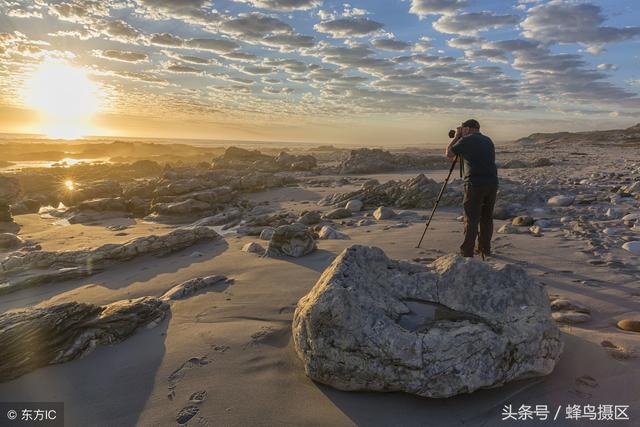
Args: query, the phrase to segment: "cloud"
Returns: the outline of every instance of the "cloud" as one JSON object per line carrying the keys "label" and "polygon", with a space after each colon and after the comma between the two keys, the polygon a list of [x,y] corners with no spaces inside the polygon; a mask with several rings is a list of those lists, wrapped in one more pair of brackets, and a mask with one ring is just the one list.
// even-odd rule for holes
{"label": "cloud", "polygon": [[235,52],[224,53],[223,55],[224,57],[229,59],[242,61],[249,62],[253,62],[257,60],[258,59],[257,55],[247,53],[243,52],[233,51]]}
{"label": "cloud", "polygon": [[391,51],[402,51],[406,50],[412,46],[410,44],[402,41],[391,39],[376,39],[371,42],[373,46],[379,49]]}
{"label": "cloud", "polygon": [[590,102],[610,104],[615,104],[632,108],[640,108],[640,98],[635,94],[606,81],[607,75],[599,70],[589,69],[587,64],[579,54],[553,53],[546,47],[538,42],[530,40],[515,39],[496,42],[487,45],[486,47],[501,49],[513,55],[512,68],[521,73],[522,79],[521,86],[525,92],[537,97],[542,101],[553,100],[557,102]]}
{"label": "cloud", "polygon": [[464,7],[468,4],[465,0],[411,0],[410,14],[412,13],[422,17],[431,14],[451,14]]}
{"label": "cloud", "polygon": [[318,54],[324,62],[335,64],[343,68],[359,69],[371,73],[379,73],[382,69],[389,68],[393,68],[394,63],[390,60],[373,57],[374,52],[368,46],[361,44],[350,46],[338,46],[326,45],[318,50]]}
{"label": "cloud", "polygon": [[315,44],[315,37],[297,34],[277,34],[269,36],[263,38],[260,42],[264,45],[278,48],[283,51],[291,51],[306,48],[312,48]]}
{"label": "cloud", "polygon": [[236,36],[241,39],[248,40],[258,40],[270,34],[291,33],[293,30],[291,26],[278,19],[255,11],[254,13],[242,14],[237,18],[227,20],[222,23],[220,27],[221,31]]}
{"label": "cloud", "polygon": [[222,39],[199,38],[197,39],[190,39],[185,41],[183,46],[191,49],[213,51],[219,53],[224,53],[231,52],[239,48],[239,44],[233,41]]}
{"label": "cloud", "polygon": [[175,60],[189,63],[206,65],[209,64],[216,63],[218,62],[212,59],[189,55],[178,54],[171,51],[166,50],[162,52],[168,57]]}
{"label": "cloud", "polygon": [[182,64],[175,63],[171,63],[164,68],[168,71],[176,73],[183,73],[198,74],[203,72],[203,70],[197,68]]}
{"label": "cloud", "polygon": [[290,73],[300,74],[307,72],[308,68],[305,63],[297,60],[289,59],[277,60],[275,59],[265,60],[265,65],[281,68],[285,70]]}
{"label": "cloud", "polygon": [[446,43],[451,47],[462,49],[466,49],[470,47],[482,44],[485,40],[482,38],[469,36],[467,37],[461,37],[450,39]]}
{"label": "cloud", "polygon": [[597,65],[597,69],[600,70],[607,71],[612,70],[614,71],[618,69],[618,68],[616,65],[608,63],[602,63]]}
{"label": "cloud", "polygon": [[550,3],[536,6],[529,9],[527,18],[521,24],[525,37],[547,43],[579,43],[593,47],[592,52],[597,53],[601,50],[600,46],[607,43],[623,41],[640,35],[640,26],[621,28],[602,26],[605,19],[601,12],[600,7],[586,3],[570,3],[554,1]]}
{"label": "cloud", "polygon": [[257,75],[264,75],[273,73],[276,70],[272,67],[260,66],[245,66],[241,68],[242,71],[248,74]]}
{"label": "cloud", "polygon": [[76,2],[69,2],[52,4],[48,5],[48,12],[52,15],[62,20],[78,23],[92,23],[95,17],[104,17],[109,16],[109,8],[104,2],[92,1]]}
{"label": "cloud", "polygon": [[471,61],[484,60],[492,62],[498,62],[507,63],[508,59],[504,51],[497,49],[485,48],[476,49],[465,51],[465,58]]}
{"label": "cloud", "polygon": [[110,39],[120,41],[126,43],[135,42],[141,35],[140,31],[135,28],[126,22],[121,20],[109,20],[99,25],[98,27],[104,34],[108,35]]}
{"label": "cloud", "polygon": [[95,56],[100,57],[106,59],[119,61],[124,62],[143,62],[148,61],[149,57],[146,53],[136,52],[117,50],[94,50],[93,52]]}
{"label": "cloud", "polygon": [[162,46],[174,47],[178,47],[184,45],[184,40],[172,34],[168,33],[156,33],[151,35],[150,40],[149,38],[150,43]]}
{"label": "cloud", "polygon": [[206,24],[218,21],[222,17],[217,13],[209,13],[206,9],[210,2],[207,0],[137,0],[145,9],[147,16],[154,19],[161,19],[165,18],[174,19],[179,19],[193,23]]}
{"label": "cloud", "polygon": [[514,25],[519,22],[519,18],[514,15],[497,15],[491,12],[476,12],[472,13],[465,13],[457,15],[444,15],[437,19],[433,24],[433,28],[442,33],[468,35],[472,36],[483,31],[508,25]]}
{"label": "cloud", "polygon": [[364,18],[342,18],[334,20],[320,23],[315,25],[314,27],[317,31],[330,34],[335,38],[340,38],[366,36],[380,30],[384,27],[384,24]]}
{"label": "cloud", "polygon": [[307,10],[315,8],[322,5],[322,0],[234,0],[250,4],[257,8],[268,9],[287,12],[298,10]]}

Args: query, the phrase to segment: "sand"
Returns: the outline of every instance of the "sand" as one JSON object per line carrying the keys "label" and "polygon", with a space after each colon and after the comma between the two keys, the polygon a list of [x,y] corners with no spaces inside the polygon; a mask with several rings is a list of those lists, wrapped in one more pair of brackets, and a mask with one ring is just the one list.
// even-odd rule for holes
{"label": "sand", "polygon": [[[186,425],[201,426],[295,425],[370,426],[485,426],[510,425],[501,421],[503,405],[548,405],[552,416],[559,405],[630,405],[628,426],[640,423],[640,359],[616,360],[600,344],[604,339],[629,349],[640,348],[640,334],[617,330],[615,321],[640,313],[640,278],[588,263],[580,252],[583,242],[565,240],[560,232],[548,232],[538,239],[527,235],[496,235],[491,263],[518,263],[547,286],[548,292],[573,299],[591,308],[593,320],[584,324],[561,327],[566,348],[554,372],[547,377],[520,381],[499,388],[446,399],[428,399],[397,393],[340,392],[307,379],[292,347],[290,329],[295,303],[312,288],[322,272],[342,249],[355,243],[379,246],[396,259],[433,258],[457,250],[462,238],[462,224],[456,220],[460,208],[439,209],[422,249],[414,249],[424,225],[383,230],[392,220],[365,227],[343,228],[351,240],[319,241],[319,251],[299,259],[263,258],[240,250],[244,244],[258,239],[228,235],[220,242],[201,244],[162,258],[146,257],[123,263],[91,277],[26,289],[0,297],[0,311],[32,305],[76,301],[100,304],[147,295],[159,296],[176,284],[197,276],[220,274],[235,280],[230,286],[173,303],[170,316],[156,328],[142,330],[121,344],[99,348],[85,358],[65,364],[45,367],[0,386],[0,401],[65,401],[65,423],[70,426],[176,426],[176,416],[195,413]],[[169,226],[130,221],[123,237],[105,228],[106,222],[95,226],[75,225],[61,226],[33,215],[16,216],[23,238],[36,240],[47,250],[75,249],[125,241],[137,236],[170,231]],[[254,194],[250,198],[295,210],[316,208],[315,201],[337,189],[293,187]],[[592,425],[589,421],[564,420],[564,406],[555,425]],[[191,395],[206,391],[206,399],[200,403],[189,402]],[[392,179],[406,176],[386,174],[377,178]],[[440,179],[447,171],[437,171],[433,175]]]}

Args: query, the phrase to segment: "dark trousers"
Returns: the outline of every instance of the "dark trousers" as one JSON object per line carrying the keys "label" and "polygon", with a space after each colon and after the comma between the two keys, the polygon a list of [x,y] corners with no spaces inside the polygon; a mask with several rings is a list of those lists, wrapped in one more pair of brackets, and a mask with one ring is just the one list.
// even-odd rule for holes
{"label": "dark trousers", "polygon": [[464,226],[465,237],[464,241],[460,248],[463,256],[468,257],[472,257],[474,253],[474,248],[477,237],[479,251],[485,254],[491,254],[491,242],[493,231],[493,211],[496,198],[497,188],[497,184],[477,184],[465,183],[463,204],[464,210]]}

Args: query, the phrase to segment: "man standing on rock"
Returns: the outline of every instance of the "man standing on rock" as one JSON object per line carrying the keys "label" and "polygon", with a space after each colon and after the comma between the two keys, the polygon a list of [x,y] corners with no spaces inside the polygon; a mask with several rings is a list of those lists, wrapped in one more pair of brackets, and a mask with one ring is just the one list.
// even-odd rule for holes
{"label": "man standing on rock", "polygon": [[491,139],[480,133],[480,125],[477,120],[471,119],[466,121],[458,128],[455,136],[447,148],[446,155],[452,162],[457,155],[463,166],[464,174],[464,195],[463,204],[464,210],[465,238],[463,243],[460,247],[462,256],[473,257],[476,236],[479,240],[476,249],[483,257],[491,255],[491,242],[493,231],[493,212],[498,185],[497,167],[495,161],[495,148]]}

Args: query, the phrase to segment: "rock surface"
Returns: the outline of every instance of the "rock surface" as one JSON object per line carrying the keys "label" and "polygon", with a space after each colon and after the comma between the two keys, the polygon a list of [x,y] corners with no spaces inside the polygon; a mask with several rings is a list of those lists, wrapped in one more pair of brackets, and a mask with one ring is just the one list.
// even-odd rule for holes
{"label": "rock surface", "polygon": [[391,208],[380,206],[373,213],[373,217],[377,220],[383,220],[392,218],[397,215],[396,214]]}
{"label": "rock surface", "polygon": [[219,284],[228,283],[229,281],[226,276],[214,275],[212,276],[200,277],[189,280],[175,286],[162,295],[161,299],[165,301],[180,300],[187,298],[204,289],[212,287]]}
{"label": "rock surface", "polygon": [[264,254],[264,249],[261,245],[256,242],[249,242],[243,246],[241,250],[244,252],[260,254]]}
{"label": "rock surface", "polygon": [[349,239],[349,236],[347,234],[340,232],[329,226],[325,225],[320,230],[318,234],[320,239],[331,240],[329,239],[344,240]]}
{"label": "rock surface", "polygon": [[4,285],[1,292],[10,292],[23,287],[41,283],[87,276],[95,273],[118,262],[129,260],[142,255],[163,255],[181,250],[203,241],[219,239],[219,234],[210,227],[200,226],[198,227],[178,228],[165,235],[158,236],[154,235],[137,238],[123,244],[106,244],[94,249],[56,252],[46,251],[36,251],[25,253],[15,253],[0,262],[0,282]]}
{"label": "rock surface", "polygon": [[304,256],[316,250],[317,246],[312,233],[304,224],[299,223],[295,223],[290,225],[284,225],[276,228],[270,241],[266,253],[269,256],[282,256],[299,257]]}
{"label": "rock surface", "polygon": [[136,299],[120,301],[102,306],[73,302],[44,307],[33,307],[0,314],[0,346],[4,355],[0,358],[0,382],[8,381],[43,366],[62,363],[82,357],[90,353],[98,345],[107,345],[122,341],[131,335],[141,326],[155,324],[164,318],[169,306],[165,301],[151,297],[144,297]]}
{"label": "rock surface", "polygon": [[532,279],[519,267],[511,265],[496,269],[484,263],[451,255],[440,258],[434,262],[435,272],[420,264],[391,260],[378,248],[354,245],[344,251],[325,271],[312,290],[298,302],[293,321],[293,336],[296,352],[303,362],[307,375],[317,381],[345,390],[403,391],[429,397],[447,397],[484,388],[496,387],[513,380],[550,374],[563,348],[558,328],[552,320],[547,295],[542,285]]}

